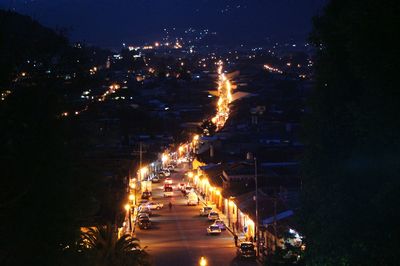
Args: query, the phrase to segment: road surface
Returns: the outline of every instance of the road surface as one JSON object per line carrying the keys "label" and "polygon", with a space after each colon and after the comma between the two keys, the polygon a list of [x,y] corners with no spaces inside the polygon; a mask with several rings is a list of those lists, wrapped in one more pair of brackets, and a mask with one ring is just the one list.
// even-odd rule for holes
{"label": "road surface", "polygon": [[[202,206],[187,206],[186,200],[180,191],[175,187],[184,177],[184,169],[177,169],[177,172],[172,174],[174,190],[174,196],[171,198],[163,198],[163,180],[159,183],[153,184],[152,192],[154,197],[151,200],[164,203],[164,208],[157,211],[153,211],[153,215],[151,216],[152,228],[148,230],[142,230],[136,227],[136,235],[141,241],[141,247],[147,246],[146,250],[151,255],[154,265],[175,265],[184,266],[199,265],[200,257],[205,256],[208,266],[243,265],[259,265],[254,261],[244,261],[236,258],[236,249],[234,245],[233,237],[227,230],[223,231],[221,235],[208,236],[205,229],[211,224],[206,217],[199,217],[199,211]],[[168,204],[171,200],[173,208],[169,210]]]}

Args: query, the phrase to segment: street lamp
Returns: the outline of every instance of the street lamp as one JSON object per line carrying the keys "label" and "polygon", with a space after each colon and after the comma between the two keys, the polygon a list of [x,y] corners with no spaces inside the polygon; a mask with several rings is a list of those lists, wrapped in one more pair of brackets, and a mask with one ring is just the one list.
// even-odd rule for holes
{"label": "street lamp", "polygon": [[134,194],[132,194],[134,195],[130,194],[129,199],[133,201],[134,199],[134,204],[136,207],[136,193],[137,195],[136,191],[136,179],[134,179],[135,181],[133,183],[132,182],[130,186],[132,190],[133,189],[134,190]]}
{"label": "street lamp", "polygon": [[128,213],[128,222],[130,234],[132,232],[132,228],[131,217],[131,208],[130,204],[127,204],[123,207],[125,207],[125,209]]}
{"label": "street lamp", "polygon": [[199,265],[202,266],[207,266],[207,261],[203,256],[200,258]]}
{"label": "street lamp", "polygon": [[254,157],[255,175],[255,198],[256,224],[256,228],[255,233],[256,237],[257,255],[258,258],[260,253],[259,250],[259,230],[259,226],[258,207],[258,186],[257,167],[257,161],[256,157]]}
{"label": "street lamp", "polygon": [[168,154],[163,153],[161,158],[162,164],[163,169],[165,165],[169,159],[169,158]]}
{"label": "street lamp", "polygon": [[140,169],[140,180],[143,180],[144,175],[148,172],[148,168],[146,167],[144,167]]}

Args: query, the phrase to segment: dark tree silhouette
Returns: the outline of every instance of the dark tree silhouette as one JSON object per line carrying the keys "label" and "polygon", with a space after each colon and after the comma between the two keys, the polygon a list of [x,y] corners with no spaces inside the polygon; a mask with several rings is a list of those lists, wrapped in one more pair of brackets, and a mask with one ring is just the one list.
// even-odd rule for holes
{"label": "dark tree silhouette", "polygon": [[307,265],[398,265],[397,244],[400,234],[398,205],[400,205],[398,194],[400,190],[400,180],[398,176],[400,164],[400,142],[399,137],[400,121],[398,117],[400,98],[397,82],[398,48],[393,38],[397,31],[399,6],[399,2],[392,0],[379,1],[369,0],[345,1],[333,0],[327,6],[324,13],[316,19],[312,39],[318,51],[318,58],[316,64],[316,86],[312,104],[312,113],[308,118],[305,125],[305,140],[307,148],[304,164],[303,223],[307,241]]}

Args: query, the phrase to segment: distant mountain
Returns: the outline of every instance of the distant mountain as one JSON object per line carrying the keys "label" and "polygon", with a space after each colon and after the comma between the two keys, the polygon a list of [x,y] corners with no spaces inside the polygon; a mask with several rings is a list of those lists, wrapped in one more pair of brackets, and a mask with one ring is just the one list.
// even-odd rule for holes
{"label": "distant mountain", "polygon": [[17,70],[16,68],[22,63],[27,60],[35,60],[47,58],[50,58],[60,51],[65,49],[68,45],[67,39],[60,34],[49,28],[43,26],[28,16],[23,15],[10,11],[0,10],[0,84],[6,81],[10,78],[10,74]]}
{"label": "distant mountain", "polygon": [[71,40],[84,42],[105,47],[120,47],[122,43],[140,43],[144,41],[155,41],[162,35],[165,28],[173,28],[184,30],[192,27],[200,29],[208,29],[212,32],[218,32],[219,36],[231,44],[249,41],[256,39],[261,40],[267,37],[286,39],[290,38],[305,39],[311,29],[311,17],[319,13],[327,0],[203,0],[120,0],[116,1],[112,0],[51,0],[14,0],[5,2],[4,7],[32,16],[45,25],[52,27],[60,26],[68,28]]}

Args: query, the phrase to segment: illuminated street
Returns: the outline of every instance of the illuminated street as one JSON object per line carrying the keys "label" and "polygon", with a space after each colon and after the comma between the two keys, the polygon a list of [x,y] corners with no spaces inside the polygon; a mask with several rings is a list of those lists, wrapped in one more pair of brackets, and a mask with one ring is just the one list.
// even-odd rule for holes
{"label": "illuminated street", "polygon": [[397,76],[398,49],[394,37],[397,30],[400,1],[388,0],[341,1],[337,0],[284,1],[209,0],[195,1],[162,0],[142,1],[38,1],[0,1],[0,156],[1,160],[0,197],[1,221],[0,266],[32,265],[83,266],[229,266],[233,265],[274,266],[400,265],[397,250],[400,233],[398,224],[400,152],[399,94]]}
{"label": "illuminated street", "polygon": [[[208,236],[205,229],[211,224],[206,217],[200,217],[199,212],[200,206],[187,206],[181,191],[174,189],[174,197],[170,200],[173,204],[171,212],[168,207],[169,199],[165,199],[162,194],[162,188],[163,182],[153,184],[153,200],[164,203],[164,209],[157,211],[153,211],[151,218],[154,227],[149,230],[142,230],[136,228],[137,237],[141,240],[141,244],[151,255],[155,265],[199,265],[199,261],[202,255],[207,259],[208,265],[216,265],[220,266],[229,265],[259,265],[253,261],[243,261],[236,258],[236,250],[233,237],[227,230],[223,231],[221,235],[212,236]],[[182,168],[176,173],[172,174],[173,184],[175,187],[178,182],[182,180],[183,174]]]}

